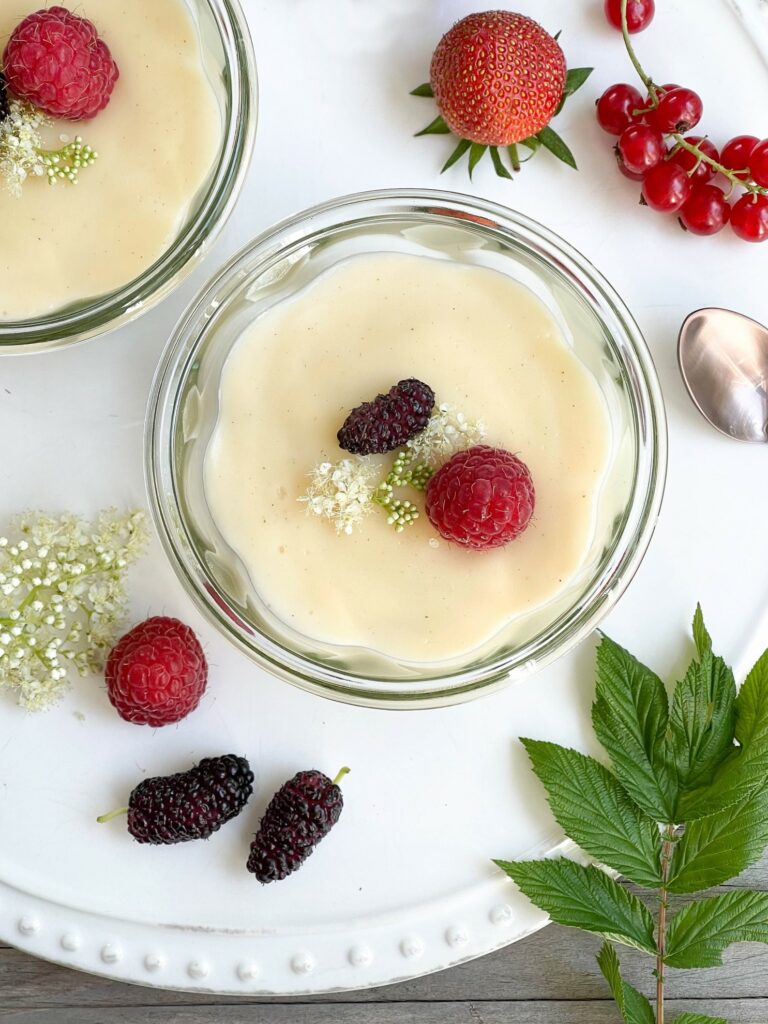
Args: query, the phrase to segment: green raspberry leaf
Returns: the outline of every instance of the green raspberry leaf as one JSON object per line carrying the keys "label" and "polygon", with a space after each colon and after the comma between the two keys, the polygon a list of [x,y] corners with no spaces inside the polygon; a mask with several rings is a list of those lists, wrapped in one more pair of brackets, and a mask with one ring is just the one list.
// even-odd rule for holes
{"label": "green raspberry leaf", "polygon": [[680,805],[681,820],[689,821],[719,812],[728,806],[746,801],[758,787],[763,786],[768,773],[768,650],[760,658],[747,677],[736,699],[735,737],[742,745],[741,749],[733,751],[722,764],[711,783],[683,796]]}
{"label": "green raspberry leaf", "polygon": [[754,792],[745,802],[731,805],[718,813],[689,823],[681,840],[675,845],[668,887],[673,893],[693,893],[722,884],[759,861],[768,842],[768,787]]}
{"label": "green raspberry leaf", "polygon": [[653,920],[648,910],[635,896],[593,865],[585,867],[565,858],[511,863],[499,859],[494,862],[515,882],[523,893],[558,924],[581,929],[652,954],[656,952]]}
{"label": "green raspberry leaf", "polygon": [[724,1018],[716,1018],[696,1013],[685,1012],[674,1019],[673,1024],[728,1024]]}
{"label": "green raspberry leaf", "polygon": [[547,126],[537,133],[536,137],[541,143],[546,148],[554,155],[563,162],[572,168],[577,169],[577,164],[572,152],[563,139],[551,128],[551,127]]}
{"label": "green raspberry leaf", "polygon": [[677,684],[673,693],[670,714],[670,742],[681,792],[687,792],[711,783],[717,770],[734,750],[735,710],[737,692],[733,673],[720,657],[714,656],[710,648],[704,646],[699,661],[692,662],[684,678]]}
{"label": "green raspberry leaf", "polygon": [[661,883],[660,860],[662,843],[658,827],[631,801],[614,776],[599,762],[576,751],[543,741],[522,739],[535,773],[546,789],[550,806],[558,823],[568,836],[594,858],[642,886],[657,889]]}
{"label": "green raspberry leaf", "polygon": [[675,968],[704,968],[721,966],[723,951],[735,942],[768,942],[768,893],[739,890],[718,895],[687,905],[671,921],[667,934],[665,963]]}
{"label": "green raspberry leaf", "polygon": [[599,740],[610,756],[617,777],[628,794],[646,815],[659,822],[674,822],[677,797],[677,784],[673,767],[669,763],[666,746],[669,712],[667,693],[660,679],[626,650],[607,637],[603,637],[597,651],[597,682],[592,714],[593,727]]}
{"label": "green raspberry leaf", "polygon": [[410,95],[420,97],[433,97],[434,95],[430,82],[426,82],[410,92]]}
{"label": "green raspberry leaf", "polygon": [[610,988],[615,1001],[625,1024],[655,1024],[655,1016],[649,1000],[637,990],[623,980],[621,976],[619,959],[613,946],[605,942],[597,956],[598,965]]}
{"label": "green raspberry leaf", "polygon": [[701,659],[705,651],[712,651],[712,641],[704,623],[702,610],[700,604],[697,605],[693,621],[693,635],[698,655]]}

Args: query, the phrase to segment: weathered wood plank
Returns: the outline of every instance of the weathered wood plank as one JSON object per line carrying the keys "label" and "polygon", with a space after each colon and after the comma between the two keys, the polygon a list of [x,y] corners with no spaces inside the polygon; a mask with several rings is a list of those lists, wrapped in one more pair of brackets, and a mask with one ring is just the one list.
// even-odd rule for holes
{"label": "weathered wood plank", "polygon": [[[141,1024],[279,1024],[347,1024],[545,1024],[617,1024],[616,1008],[607,1002],[561,1001],[541,1001],[517,1003],[462,1001],[464,1002],[336,1005],[305,1004],[301,1006],[280,1004],[249,1006],[158,1008],[135,1009],[120,1008],[8,1011],[0,1011],[0,1019],[13,1024],[136,1024],[140,1018]],[[684,1010],[726,1017],[731,1024],[764,1024],[768,1017],[768,1001],[689,1000],[669,1002],[670,1020]]]}

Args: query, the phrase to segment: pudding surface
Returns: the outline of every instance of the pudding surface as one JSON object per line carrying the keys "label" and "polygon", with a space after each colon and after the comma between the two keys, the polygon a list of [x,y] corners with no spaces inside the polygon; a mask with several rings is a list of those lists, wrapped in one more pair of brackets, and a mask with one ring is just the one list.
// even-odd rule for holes
{"label": "pudding surface", "polygon": [[[550,311],[530,290],[497,271],[430,258],[382,253],[354,257],[336,265],[295,296],[266,311],[247,328],[229,354],[220,382],[219,417],[205,456],[204,481],[209,507],[222,535],[244,564],[258,593],[276,617],[303,635],[327,644],[360,646],[406,662],[437,662],[463,655],[483,644],[514,619],[548,602],[568,585],[583,564],[594,534],[596,502],[611,446],[608,412],[595,379],[571,350]],[[485,423],[486,443],[513,451],[529,466],[536,490],[536,510],[526,533],[504,548],[483,552],[465,550],[440,539],[423,511],[418,521],[398,535],[376,507],[349,535],[337,533],[329,520],[309,514],[301,501],[316,463],[344,458],[335,436],[349,410],[411,375],[431,385],[438,399]],[[394,456],[376,457],[385,476]],[[423,509],[423,494],[403,493]]]}

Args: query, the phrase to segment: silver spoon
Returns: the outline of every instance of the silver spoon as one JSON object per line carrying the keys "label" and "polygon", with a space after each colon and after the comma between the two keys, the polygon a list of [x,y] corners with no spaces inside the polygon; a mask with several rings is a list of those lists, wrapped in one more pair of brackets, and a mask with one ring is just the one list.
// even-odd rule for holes
{"label": "silver spoon", "polygon": [[678,359],[683,380],[694,403],[705,418],[719,431],[734,439],[752,442],[768,442],[768,328],[741,314],[721,308],[706,308],[693,312],[685,321],[679,334]]}

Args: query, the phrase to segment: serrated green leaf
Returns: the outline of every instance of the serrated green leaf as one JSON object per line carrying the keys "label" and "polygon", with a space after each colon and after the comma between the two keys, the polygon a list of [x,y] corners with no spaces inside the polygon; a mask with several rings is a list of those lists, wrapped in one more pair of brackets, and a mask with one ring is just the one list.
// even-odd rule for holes
{"label": "serrated green leaf", "polygon": [[699,661],[692,662],[684,678],[676,685],[672,698],[669,723],[670,744],[674,759],[680,792],[685,793],[709,784],[724,761],[733,750],[735,724],[736,686],[732,671],[721,658],[714,655],[700,635],[703,646]]}
{"label": "serrated green leaf", "polygon": [[410,95],[421,97],[433,97],[434,95],[432,87],[430,82],[426,82],[410,92]]}
{"label": "serrated green leaf", "polygon": [[567,72],[564,90],[564,94],[569,96],[572,95],[582,87],[593,72],[593,68],[582,67],[570,69]]}
{"label": "serrated green leaf", "polygon": [[670,922],[666,942],[665,964],[677,968],[704,968],[721,966],[724,949],[737,942],[768,942],[768,893],[737,890],[707,898],[684,907]]}
{"label": "serrated green leaf", "polygon": [[597,956],[598,964],[610,988],[615,1001],[625,1024],[655,1024],[655,1016],[649,1000],[636,989],[624,981],[621,976],[619,959],[612,945],[605,942]]}
{"label": "serrated green leaf", "polygon": [[701,607],[698,603],[696,609],[694,616],[692,629],[695,645],[700,658],[706,650],[712,651],[712,642],[711,637],[705,626]]}
{"label": "serrated green leaf", "polygon": [[696,1013],[685,1012],[674,1019],[673,1024],[728,1024],[724,1018],[716,1018]]}
{"label": "serrated green leaf", "polygon": [[441,115],[438,115],[428,126],[415,134],[415,137],[418,137],[430,134],[446,134],[450,133],[450,129]]}
{"label": "serrated green leaf", "polygon": [[532,763],[534,772],[545,787],[552,812],[564,832],[594,858],[642,886],[655,889],[661,885],[660,857],[662,844],[658,827],[629,798],[614,776],[599,762],[576,751],[543,741],[520,739]]}
{"label": "serrated green leaf", "polygon": [[768,843],[768,787],[754,792],[744,803],[731,805],[719,813],[689,823],[682,838],[675,846],[671,864],[668,888],[673,893],[693,893],[722,884],[759,861]]}
{"label": "serrated green leaf", "polygon": [[768,650],[760,658],[747,677],[736,699],[735,736],[743,747],[728,756],[710,784],[683,796],[680,807],[681,820],[688,821],[714,814],[731,805],[745,801],[768,778]]}
{"label": "serrated green leaf", "polygon": [[575,158],[570,149],[565,142],[549,125],[538,132],[536,136],[541,143],[546,148],[554,155],[563,162],[574,169],[578,169]]}
{"label": "serrated green leaf", "polygon": [[519,862],[494,861],[498,866],[509,875],[527,897],[558,924],[581,929],[653,954],[656,950],[653,920],[647,908],[632,894],[596,867],[579,865],[565,858],[548,860]]}
{"label": "serrated green leaf", "polygon": [[441,173],[443,173],[456,163],[469,149],[472,144],[470,140],[462,139],[455,148],[450,156],[441,169]]}
{"label": "serrated green leaf", "polygon": [[667,693],[660,679],[626,650],[607,637],[603,637],[597,650],[597,674],[596,697],[592,712],[593,727],[599,740],[610,756],[615,773],[631,798],[648,815],[658,822],[673,822],[677,796],[677,784],[665,750],[669,714]]}
{"label": "serrated green leaf", "polygon": [[478,143],[472,143],[470,147],[469,158],[469,175],[471,180],[474,169],[482,158],[488,147]]}
{"label": "serrated green leaf", "polygon": [[499,154],[497,147],[491,145],[490,150],[491,158],[497,175],[500,177],[512,180],[513,177],[504,165]]}

